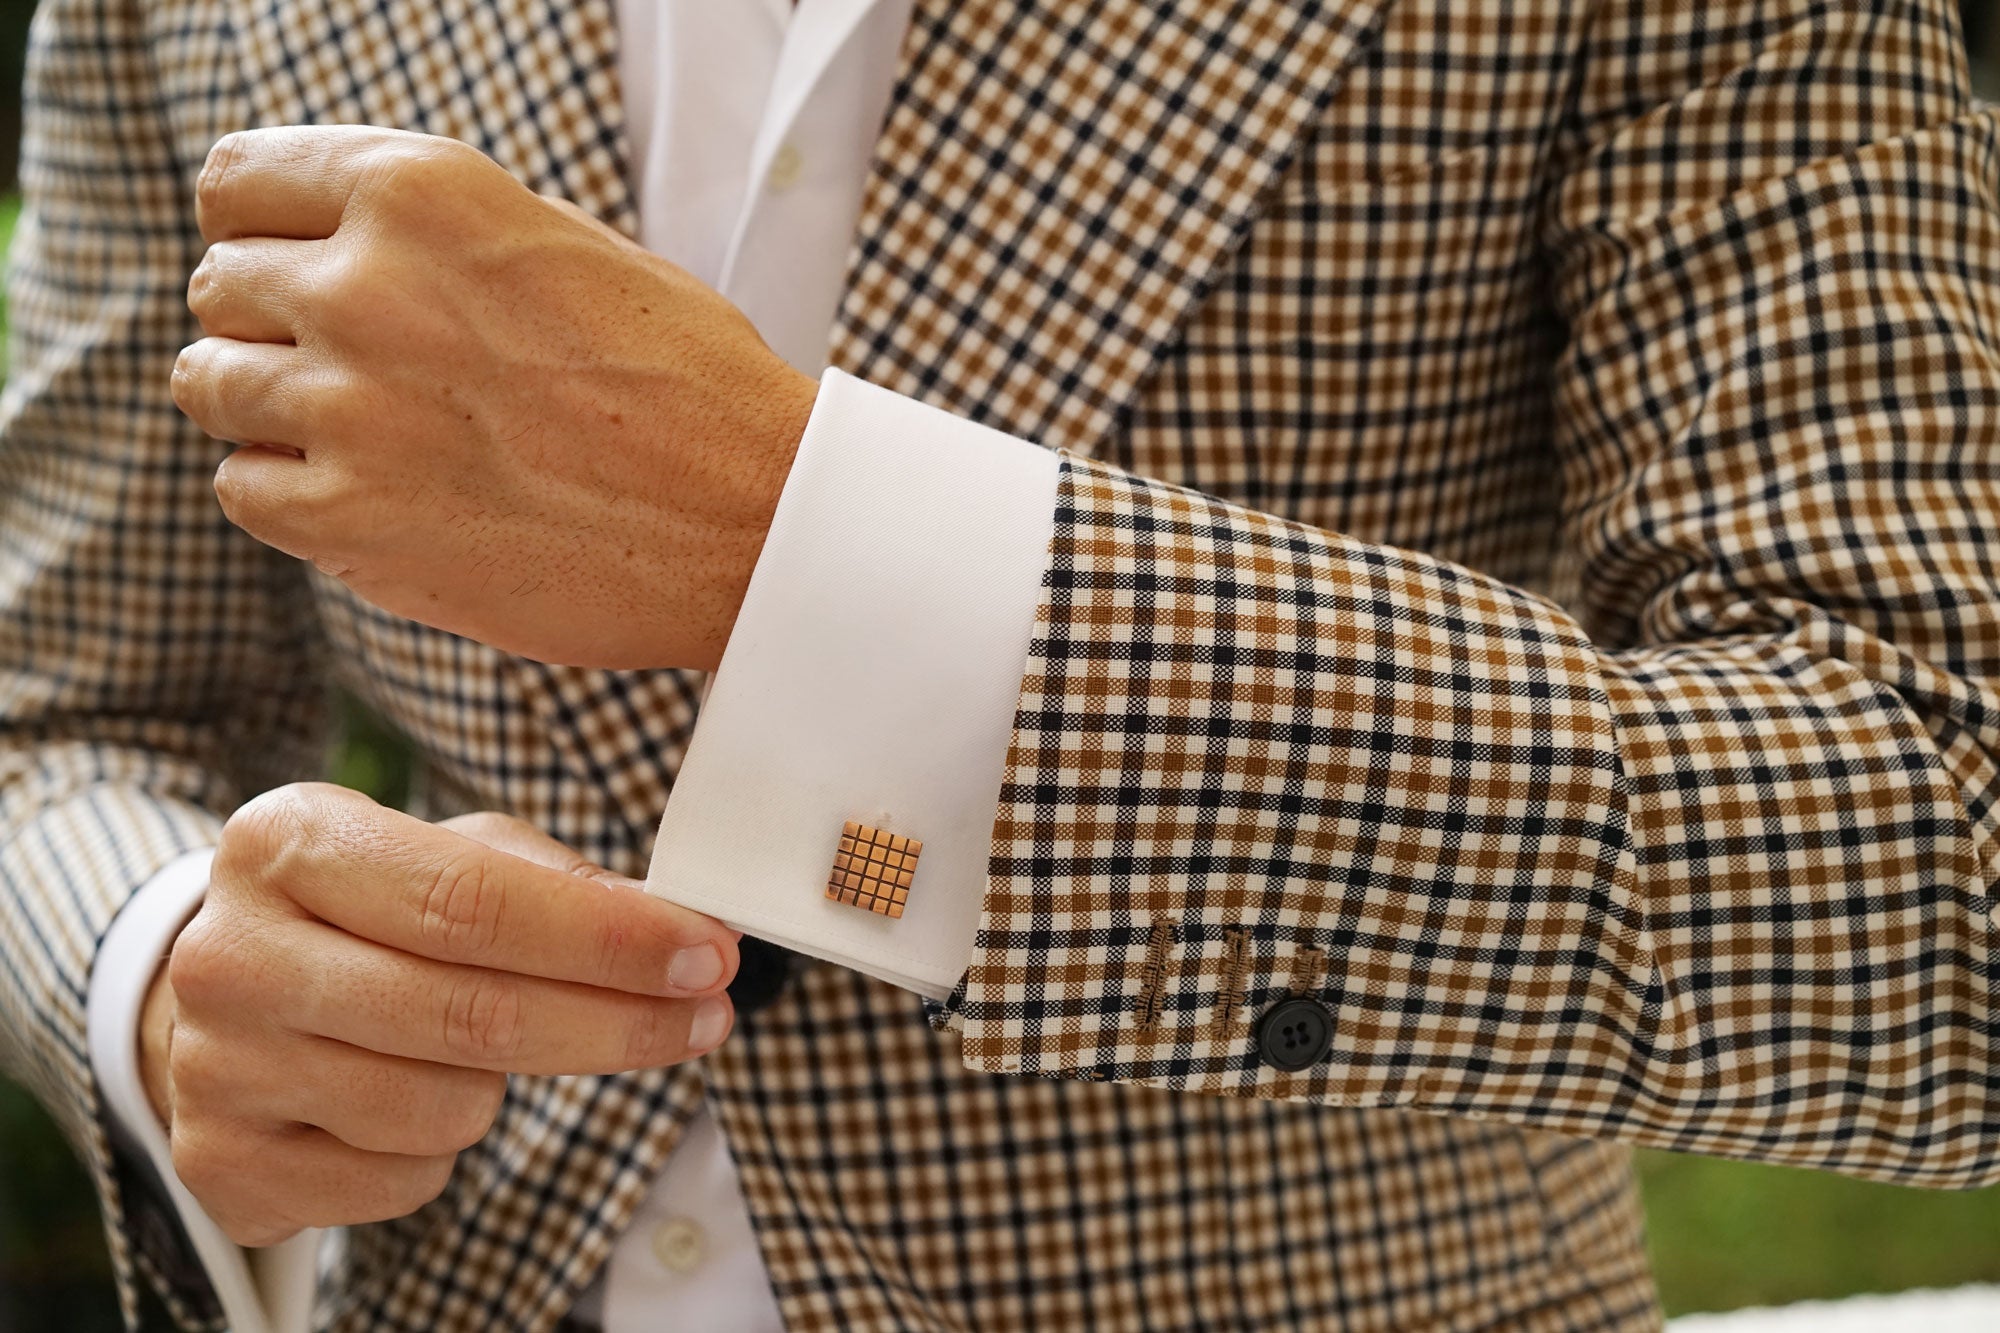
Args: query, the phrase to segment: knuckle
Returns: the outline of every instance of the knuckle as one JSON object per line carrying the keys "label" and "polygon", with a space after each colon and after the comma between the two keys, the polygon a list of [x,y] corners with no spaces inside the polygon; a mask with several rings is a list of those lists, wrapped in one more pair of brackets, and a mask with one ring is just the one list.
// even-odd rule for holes
{"label": "knuckle", "polygon": [[218,245],[210,248],[190,275],[187,292],[187,303],[192,312],[204,319],[213,312],[222,282],[218,271],[219,263],[217,252],[222,247]]}
{"label": "knuckle", "polygon": [[232,169],[240,161],[245,144],[245,134],[239,130],[222,135],[211,147],[197,177],[195,193],[197,205],[204,209],[212,209],[221,202],[222,193]]}
{"label": "knuckle", "polygon": [[309,851],[317,812],[314,784],[291,784],[260,794],[237,809],[224,825],[217,848],[214,876],[235,883],[266,886],[281,883],[298,858]]}
{"label": "knuckle", "polygon": [[360,1186],[343,1222],[348,1225],[386,1221],[416,1213],[443,1194],[456,1167],[456,1154],[445,1154],[404,1160],[375,1174]]}
{"label": "knuckle", "polygon": [[497,811],[485,810],[453,816],[440,822],[440,826],[477,841],[488,843],[491,839],[504,836],[516,822],[512,817]]}
{"label": "knuckle", "polygon": [[[168,958],[168,980],[179,1008],[196,1008],[222,997],[235,973],[232,957],[231,932],[219,927],[217,906],[211,903],[205,905],[176,938]],[[172,1060],[176,1070],[183,1058],[181,1033],[177,1031]]]}
{"label": "knuckle", "polygon": [[278,787],[257,795],[238,808],[227,822],[222,834],[224,842],[254,848],[261,852],[270,852],[289,842],[301,832],[307,819],[305,793],[295,784]]}
{"label": "knuckle", "polygon": [[204,338],[182,348],[176,357],[170,379],[170,389],[173,401],[182,411],[199,422],[206,413],[213,371],[214,348],[210,340]]}
{"label": "knuckle", "polygon": [[229,1194],[228,1200],[203,1201],[230,1240],[242,1248],[261,1249],[281,1243],[298,1234],[307,1224],[289,1216],[269,1201],[274,1192],[285,1188],[262,1177],[252,1178],[246,1175]]}
{"label": "knuckle", "polygon": [[267,1145],[250,1142],[242,1132],[206,1125],[190,1130],[177,1121],[170,1139],[170,1159],[176,1175],[235,1244],[255,1249],[278,1243],[298,1233],[303,1224],[283,1214],[284,1184],[267,1169]]}
{"label": "knuckle", "polygon": [[315,324],[324,331],[336,333],[350,320],[372,325],[390,294],[382,290],[376,272],[349,246],[343,246],[341,252],[328,255],[317,267],[312,279],[313,305],[318,312]]}
{"label": "knuckle", "polygon": [[376,203],[394,206],[420,197],[434,181],[438,155],[420,143],[399,139],[382,142],[368,153],[359,176],[360,188]]}
{"label": "knuckle", "polygon": [[395,216],[431,216],[441,193],[465,188],[469,180],[491,161],[477,149],[456,139],[425,135],[399,135],[381,142],[366,155],[358,179],[357,193],[366,196],[372,206]]}
{"label": "knuckle", "polygon": [[[295,409],[311,441],[340,447],[329,452],[328,462],[344,459],[348,450],[373,438],[371,432],[381,429],[382,411],[371,402],[368,381],[336,365],[318,364],[295,381]],[[344,498],[353,478],[342,468],[333,473],[338,480],[327,483],[326,500],[330,502]]]}
{"label": "knuckle", "polygon": [[[330,443],[334,437],[328,428],[330,413],[329,408],[335,397],[333,378],[314,366],[301,366],[275,372],[265,389],[266,395],[281,408],[284,417],[298,433],[297,442],[318,445]],[[310,493],[310,488],[303,488],[301,498]]]}
{"label": "knuckle", "polygon": [[501,936],[504,893],[486,865],[477,859],[453,858],[438,868],[425,886],[419,904],[419,934],[436,956],[453,959],[476,959],[489,955]]}
{"label": "knuckle", "polygon": [[231,1151],[208,1130],[189,1128],[177,1120],[169,1142],[171,1163],[176,1174],[189,1191],[206,1203],[227,1188],[243,1155]]}
{"label": "knuckle", "polygon": [[414,138],[405,145],[405,157],[415,176],[420,180],[456,175],[475,163],[486,159],[463,141],[446,136],[425,135]]}
{"label": "knuckle", "polygon": [[173,1090],[177,1115],[184,1114],[188,1108],[206,1103],[228,1104],[227,1061],[212,1039],[204,1035],[193,1024],[182,1022],[177,1024],[168,1059],[169,1080]]}
{"label": "knuckle", "polygon": [[339,249],[325,256],[312,272],[310,283],[318,305],[326,310],[341,311],[359,304],[368,294],[366,290],[368,278],[366,267],[352,253],[352,247],[343,243]]}
{"label": "knuckle", "polygon": [[524,1038],[524,1011],[519,987],[498,974],[469,973],[453,979],[444,1003],[444,1049],[457,1058],[477,1064],[506,1064],[520,1055]]}
{"label": "knuckle", "polygon": [[434,136],[427,140],[428,144],[444,157],[464,165],[484,165],[492,161],[487,155],[466,141],[446,136]]}
{"label": "knuckle", "polygon": [[212,484],[219,505],[225,516],[238,526],[247,528],[252,526],[254,503],[252,490],[234,464],[235,455],[231,454],[218,465]]}

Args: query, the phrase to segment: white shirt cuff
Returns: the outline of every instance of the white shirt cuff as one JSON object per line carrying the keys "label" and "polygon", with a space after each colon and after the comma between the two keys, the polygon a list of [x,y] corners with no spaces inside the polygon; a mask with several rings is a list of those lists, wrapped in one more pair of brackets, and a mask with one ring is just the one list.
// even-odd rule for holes
{"label": "white shirt cuff", "polygon": [[[664,817],[648,879],[651,891],[774,943],[845,965],[936,999],[949,994],[971,958],[986,883],[991,833],[1052,534],[1060,460],[1051,452],[829,369]],[[864,823],[923,842],[904,916],[894,920],[824,896],[843,824]]]}
{"label": "white shirt cuff", "polygon": [[149,1102],[139,1070],[139,1026],[147,993],[177,934],[198,908],[208,887],[212,850],[190,851],[168,863],[134,893],[113,921],[96,953],[87,994],[87,1040],[91,1064],[109,1114],[143,1149],[169,1195],[199,1259],[211,1280],[232,1333],[280,1333],[305,1328],[312,1296],[320,1231],[308,1231],[281,1245],[251,1254],[233,1243],[181,1183],[174,1170],[168,1138]]}

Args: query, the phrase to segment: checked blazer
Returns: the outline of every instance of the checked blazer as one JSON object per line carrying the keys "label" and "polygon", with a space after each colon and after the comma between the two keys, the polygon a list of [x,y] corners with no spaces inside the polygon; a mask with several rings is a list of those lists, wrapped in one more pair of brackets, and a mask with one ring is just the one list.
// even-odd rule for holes
{"label": "checked blazer", "polygon": [[[866,194],[829,359],[866,379],[1067,452],[1045,585],[1001,794],[977,952],[944,1006],[820,965],[700,1064],[613,1078],[514,1078],[501,1118],[432,1206],[356,1231],[319,1292],[327,1329],[551,1329],[585,1286],[704,1098],[726,1132],[784,1315],[795,1329],[1645,1329],[1659,1325],[1626,1156],[1637,1142],[1956,1187],[2000,1179],[2000,916],[2000,119],[1974,102],[1945,0],[917,0]],[[128,1303],[147,1280],[190,1328],[214,1323],[214,1303],[104,1124],[85,1058],[83,999],[96,940],[130,891],[257,789],[316,770],[327,681],[341,679],[416,742],[425,809],[507,808],[616,870],[639,873],[697,710],[696,678],[544,667],[387,616],[227,526],[208,487],[222,452],[173,411],[167,372],[194,329],[182,297],[199,252],[191,185],[211,141],[242,125],[366,120],[466,138],[530,183],[631,229],[610,0],[44,0],[36,22],[0,488],[0,1054],[60,1116],[97,1178]],[[1283,996],[1318,997],[1335,1020],[1329,1056],[1295,1073],[1259,1060],[1255,1020]]]}

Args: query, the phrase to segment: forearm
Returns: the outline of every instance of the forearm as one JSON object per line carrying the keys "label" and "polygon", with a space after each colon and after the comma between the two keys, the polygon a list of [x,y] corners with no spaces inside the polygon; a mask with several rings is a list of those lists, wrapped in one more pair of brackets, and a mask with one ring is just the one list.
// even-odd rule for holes
{"label": "forearm", "polygon": [[[1997,1156],[1993,933],[2000,575],[1976,524],[2000,499],[1984,427],[2000,410],[1991,306],[2000,241],[1995,118],[1966,104],[1942,7],[1915,4],[1888,16],[1720,12],[1701,42],[1661,42],[1657,6],[1607,6],[1593,40],[1544,235],[1552,303],[1570,331],[1553,376],[1564,507],[1550,524],[1581,570],[1580,591],[1563,611],[1446,561],[1301,528],[1078,462],[1059,515],[1044,630],[1026,676],[982,939],[961,1017],[975,1062],[1247,1093],[1420,1106],[1579,1132],[1948,1184],[1991,1179]],[[1325,995],[1333,1043],[1319,1066],[1288,1075],[1260,1057],[1251,1024],[1281,992]],[[1021,976],[1079,980],[1022,1004]],[[1636,95],[1629,51],[1663,52]]]}
{"label": "forearm", "polygon": [[[1600,591],[1594,635],[1571,613],[1450,562],[1302,527],[1089,462],[1069,460],[1054,504],[1034,639],[1013,718],[977,945],[951,1015],[976,1066],[1348,1105],[1407,1105],[1578,1133],[1952,1185],[1987,1179],[1996,1157],[1993,979],[1993,684],[1963,646],[1993,641],[2000,590],[1964,567],[1926,561],[1919,523],[1959,511],[1962,490],[1992,485],[1976,453],[1951,451],[1959,419],[1947,394],[1926,403],[1904,391],[1899,444],[1939,446],[1935,473],[1911,479],[1870,433],[1817,430],[1817,441],[1738,435],[1733,448],[1798,450],[1867,485],[1870,541],[1903,569],[1900,584],[1830,558],[1805,590],[1787,586],[1784,553],[1824,541],[1812,497],[1758,489],[1728,531],[1769,534],[1640,568],[1659,588],[1650,642],[1617,641]],[[846,804],[923,808],[880,753],[820,742],[827,726],[801,711],[783,753],[738,745],[725,707],[684,770],[655,863],[655,886],[716,892],[776,918],[829,908],[818,883]],[[847,647],[842,669],[884,696],[983,698],[952,686],[972,644],[911,604],[911,641]],[[1328,1005],[1334,1039],[1305,1069],[1280,1070],[1260,1046],[1258,1023],[1279,999],[1304,994]],[[812,652],[762,660],[755,700],[810,699],[826,675]],[[784,815],[762,841],[713,837],[711,766],[730,771],[730,804]],[[1713,508],[1718,494],[1642,468],[1618,475],[1652,497],[1649,517],[1671,526],[1674,504]],[[967,871],[968,852],[926,847],[912,902]],[[1719,573],[1768,561],[1765,591],[1713,599]],[[963,562],[994,533],[970,519],[956,526],[937,562]],[[1968,351],[1980,344],[1946,301],[1931,314]],[[966,425],[908,404],[944,447]],[[758,632],[724,665],[716,693],[769,641]],[[893,486],[850,450],[847,484]],[[845,961],[853,954],[801,930],[786,942]],[[866,580],[878,610],[899,583]],[[922,762],[958,758],[944,739]]]}
{"label": "forearm", "polygon": [[[1840,658],[1808,666],[1796,646],[1741,644],[1635,654],[1604,654],[1562,612],[1480,576],[1424,557],[1346,541],[1073,460],[1067,474],[1052,564],[1067,573],[1044,607],[997,822],[992,888],[961,1008],[968,1061],[987,1069],[1140,1081],[1179,1089],[1476,1114],[1557,1130],[1950,1184],[1988,1179],[2000,1157],[1993,1027],[1991,835],[1967,815],[1967,791],[1909,704]],[[1260,1058],[1255,1022],[1279,998],[1321,996],[1333,1015],[1333,1043],[1312,1067],[1289,1073]],[[1022,977],[1085,977],[1080,987],[1023,994]],[[1875,1033],[1894,1034],[1899,1059],[1884,1062]]]}
{"label": "forearm", "polygon": [[[922,511],[951,504],[949,477],[923,479],[856,441],[927,435],[939,458],[988,447],[1030,476],[1041,451],[836,377],[786,500],[658,845],[654,888],[807,951],[897,980],[945,943],[930,918],[968,906],[960,882],[986,881],[969,972],[946,1009],[976,1067],[1351,1105],[1394,1105],[1513,1120],[1540,1128],[1950,1184],[1985,1178],[1996,1152],[1990,960],[1992,830],[1978,815],[1992,739],[1945,748],[1932,739],[1979,689],[1821,611],[1670,645],[1606,648],[1559,608],[1461,566],[1302,527],[1079,459],[1064,462],[1045,540],[964,514],[931,540],[937,570],[960,570],[968,621],[939,617],[869,522],[834,557],[798,516],[843,494],[818,469]],[[821,886],[842,819],[879,807],[926,844],[906,920],[889,923],[826,897]],[[1010,600],[969,573],[1043,546],[1040,599],[1019,697],[992,698],[966,666],[1004,653],[965,628]],[[969,761],[959,722],[919,725],[934,697],[1013,721],[999,782],[911,782]],[[1332,1013],[1333,1042],[1304,1069],[1279,1069],[1260,1046],[1260,1019],[1287,996],[1315,996]],[[868,586],[868,613],[907,622],[848,644],[816,619],[846,614],[817,578]],[[998,787],[989,849],[930,833],[985,814]],[[1895,1035],[1906,1055],[1885,1066],[1859,1013]],[[863,705],[845,714],[824,693],[852,679]],[[995,513],[1012,512],[1005,487],[987,486]],[[842,717],[891,739],[855,741]],[[822,434],[840,412],[868,424]]]}

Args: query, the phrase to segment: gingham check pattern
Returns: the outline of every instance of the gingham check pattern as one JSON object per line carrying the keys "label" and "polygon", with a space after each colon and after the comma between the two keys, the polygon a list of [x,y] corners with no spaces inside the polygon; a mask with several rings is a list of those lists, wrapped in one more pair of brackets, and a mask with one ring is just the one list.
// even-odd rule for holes
{"label": "gingham check pattern", "polygon": [[[906,994],[821,966],[701,1066],[611,1079],[515,1079],[502,1118],[437,1203],[398,1223],[360,1229],[321,1293],[320,1324],[336,1329],[548,1329],[587,1282],[704,1096],[725,1126],[783,1309],[794,1328],[1654,1328],[1625,1149],[1553,1128],[1962,1184],[1994,1173],[1993,896],[2000,281],[1995,120],[1972,106],[1943,0],[1860,14],[1805,4],[1563,3],[919,0],[864,208],[832,359],[862,376],[1073,452],[1003,800],[981,948],[938,1033]],[[336,670],[419,743],[435,806],[511,808],[613,868],[638,871],[695,712],[691,678],[546,669],[384,616],[227,528],[207,485],[220,452],[173,412],[166,373],[190,326],[191,180],[213,138],[243,124],[366,119],[467,138],[531,183],[630,229],[609,0],[42,0],[0,477],[0,1056],[59,1112],[99,1178],[121,1273],[149,1269],[192,1324],[211,1302],[115,1177],[84,1058],[82,1002],[93,945],[126,893],[255,789],[309,770],[324,675]],[[1291,1076],[1255,1064],[1249,1024],[1277,994],[1320,994],[1336,1018],[1335,1058]]]}
{"label": "gingham check pattern", "polygon": [[[1000,807],[981,943],[957,1012],[973,1066],[1350,1106],[1413,1106],[1640,1142],[1959,1187],[2000,1178],[2000,1068],[1995,1016],[2000,726],[2000,167],[1994,115],[1967,105],[1945,13],[1745,15],[1650,5],[1598,14],[1577,72],[1515,54],[1571,91],[1561,116],[1524,107],[1462,51],[1480,23],[1440,13],[1416,68],[1453,73],[1380,92],[1380,108],[1427,104],[1422,163],[1397,143],[1372,156],[1331,122],[1283,183],[1161,378],[1115,447],[1137,473],[1180,474],[1204,496],[1081,459],[1066,469],[1046,590]],[[1336,1015],[1330,1059],[1295,1075],[1259,1063],[1251,1021],[1304,975]],[[1239,406],[1273,385],[1298,386],[1297,407],[1245,431]],[[1341,242],[1374,220],[1392,231],[1377,244]],[[1560,607],[1473,568],[1558,593]]]}

